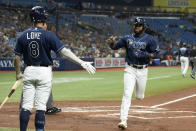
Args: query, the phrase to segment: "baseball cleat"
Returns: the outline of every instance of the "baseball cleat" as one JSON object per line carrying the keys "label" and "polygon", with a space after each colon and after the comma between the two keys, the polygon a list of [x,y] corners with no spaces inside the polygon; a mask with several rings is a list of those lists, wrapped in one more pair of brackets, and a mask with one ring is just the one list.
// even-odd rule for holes
{"label": "baseball cleat", "polygon": [[46,110],[45,114],[49,115],[53,115],[57,113],[61,112],[61,109],[56,107],[51,107],[53,108],[50,108]]}
{"label": "baseball cleat", "polygon": [[118,125],[118,126],[121,130],[125,130],[127,127],[127,122],[125,121],[121,121]]}
{"label": "baseball cleat", "polygon": [[195,76],[192,74],[190,74],[191,78],[195,79]]}

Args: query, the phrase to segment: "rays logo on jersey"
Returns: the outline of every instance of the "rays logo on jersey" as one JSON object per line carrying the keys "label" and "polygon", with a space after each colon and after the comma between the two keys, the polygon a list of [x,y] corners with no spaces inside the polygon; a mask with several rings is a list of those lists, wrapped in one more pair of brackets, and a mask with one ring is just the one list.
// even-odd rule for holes
{"label": "rays logo on jersey", "polygon": [[133,44],[133,48],[138,50],[142,49],[145,49],[146,47],[146,43],[144,42],[134,42]]}

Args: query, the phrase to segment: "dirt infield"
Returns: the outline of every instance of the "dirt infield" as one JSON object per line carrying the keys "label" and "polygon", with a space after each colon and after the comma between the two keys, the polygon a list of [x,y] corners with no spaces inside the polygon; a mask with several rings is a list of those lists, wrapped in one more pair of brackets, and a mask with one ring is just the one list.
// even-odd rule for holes
{"label": "dirt infield", "polygon": [[[190,88],[179,91],[146,98],[142,101],[137,100],[133,100],[132,103],[129,114],[128,125],[127,131],[196,131],[196,87]],[[120,101],[108,101],[106,102],[56,102],[55,105],[62,108],[62,112],[58,114],[54,115],[46,115],[46,129],[54,129],[58,130],[71,131],[119,131],[117,125],[119,121]],[[18,103],[6,103],[0,111],[0,127],[15,127],[19,128],[19,120]],[[31,117],[28,128],[34,128],[34,111]]]}

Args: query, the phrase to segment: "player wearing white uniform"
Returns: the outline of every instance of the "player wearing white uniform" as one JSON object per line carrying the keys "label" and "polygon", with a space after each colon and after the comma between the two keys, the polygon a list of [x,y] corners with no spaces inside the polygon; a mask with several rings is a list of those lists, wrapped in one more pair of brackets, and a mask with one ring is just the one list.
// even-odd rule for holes
{"label": "player wearing white uniform", "polygon": [[[43,7],[38,6],[31,8],[30,15],[31,19],[33,23],[33,27],[28,29],[21,34],[17,40],[16,46],[14,50],[15,55],[14,60],[14,64],[16,72],[16,79],[23,78],[23,97],[22,108],[20,111],[20,131],[26,131],[33,105],[35,105],[36,110],[35,121],[35,125],[36,131],[44,131],[45,123],[45,118],[46,104],[50,94],[52,85],[52,64],[53,66],[51,55],[51,50],[62,55],[62,56],[67,58],[78,64],[79,64],[91,74],[95,74],[95,68],[91,64],[91,62],[87,62],[83,61],[73,54],[70,50],[66,49],[57,37],[52,32],[45,30],[47,29],[46,18],[47,20],[47,15]],[[20,62],[21,56],[23,56],[26,67],[24,71],[24,75],[21,74],[20,67]]]}
{"label": "player wearing white uniform", "polygon": [[182,47],[179,49],[179,56],[181,64],[181,72],[183,77],[185,77],[186,74],[188,70],[189,65],[189,61],[190,51],[186,46],[186,43],[183,43]]}
{"label": "player wearing white uniform", "polygon": [[119,128],[123,129],[127,128],[127,121],[128,113],[131,103],[132,96],[134,88],[135,88],[135,97],[140,100],[144,98],[144,95],[146,86],[148,69],[148,64],[150,61],[150,57],[154,56],[154,53],[158,52],[157,47],[158,47],[155,41],[152,36],[145,33],[146,25],[145,20],[142,18],[136,18],[133,27],[134,33],[132,34],[127,35],[122,38],[118,40],[117,41],[117,37],[110,37],[109,40],[109,44],[111,48],[115,50],[124,47],[126,50],[126,56],[125,58],[126,64],[124,72],[124,92],[121,105],[120,116],[121,121],[118,125]]}

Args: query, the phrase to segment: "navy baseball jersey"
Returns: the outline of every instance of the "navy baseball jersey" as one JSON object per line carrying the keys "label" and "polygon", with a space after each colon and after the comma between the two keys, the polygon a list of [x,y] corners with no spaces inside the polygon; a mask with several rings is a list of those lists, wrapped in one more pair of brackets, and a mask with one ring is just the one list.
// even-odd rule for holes
{"label": "navy baseball jersey", "polygon": [[185,57],[189,57],[190,53],[190,50],[188,48],[184,47],[183,47],[179,49],[179,55]]}
{"label": "navy baseball jersey", "polygon": [[145,33],[140,37],[134,37],[134,35],[132,34],[124,36],[124,37],[117,41],[113,43],[113,45],[109,46],[113,49],[118,49],[124,47],[126,50],[126,56],[125,61],[130,64],[145,65],[147,65],[150,61],[150,53],[154,53],[158,51],[158,47],[156,42],[151,35],[149,35]]}
{"label": "navy baseball jersey", "polygon": [[21,34],[17,40],[16,46],[14,50],[14,53],[18,55],[23,55],[24,59],[24,63],[27,65],[41,66],[42,65],[48,66],[53,64],[51,56],[51,50],[52,50],[57,53],[64,47],[63,45],[57,37],[52,32],[42,29],[44,28],[38,27],[33,27],[28,29]]}

